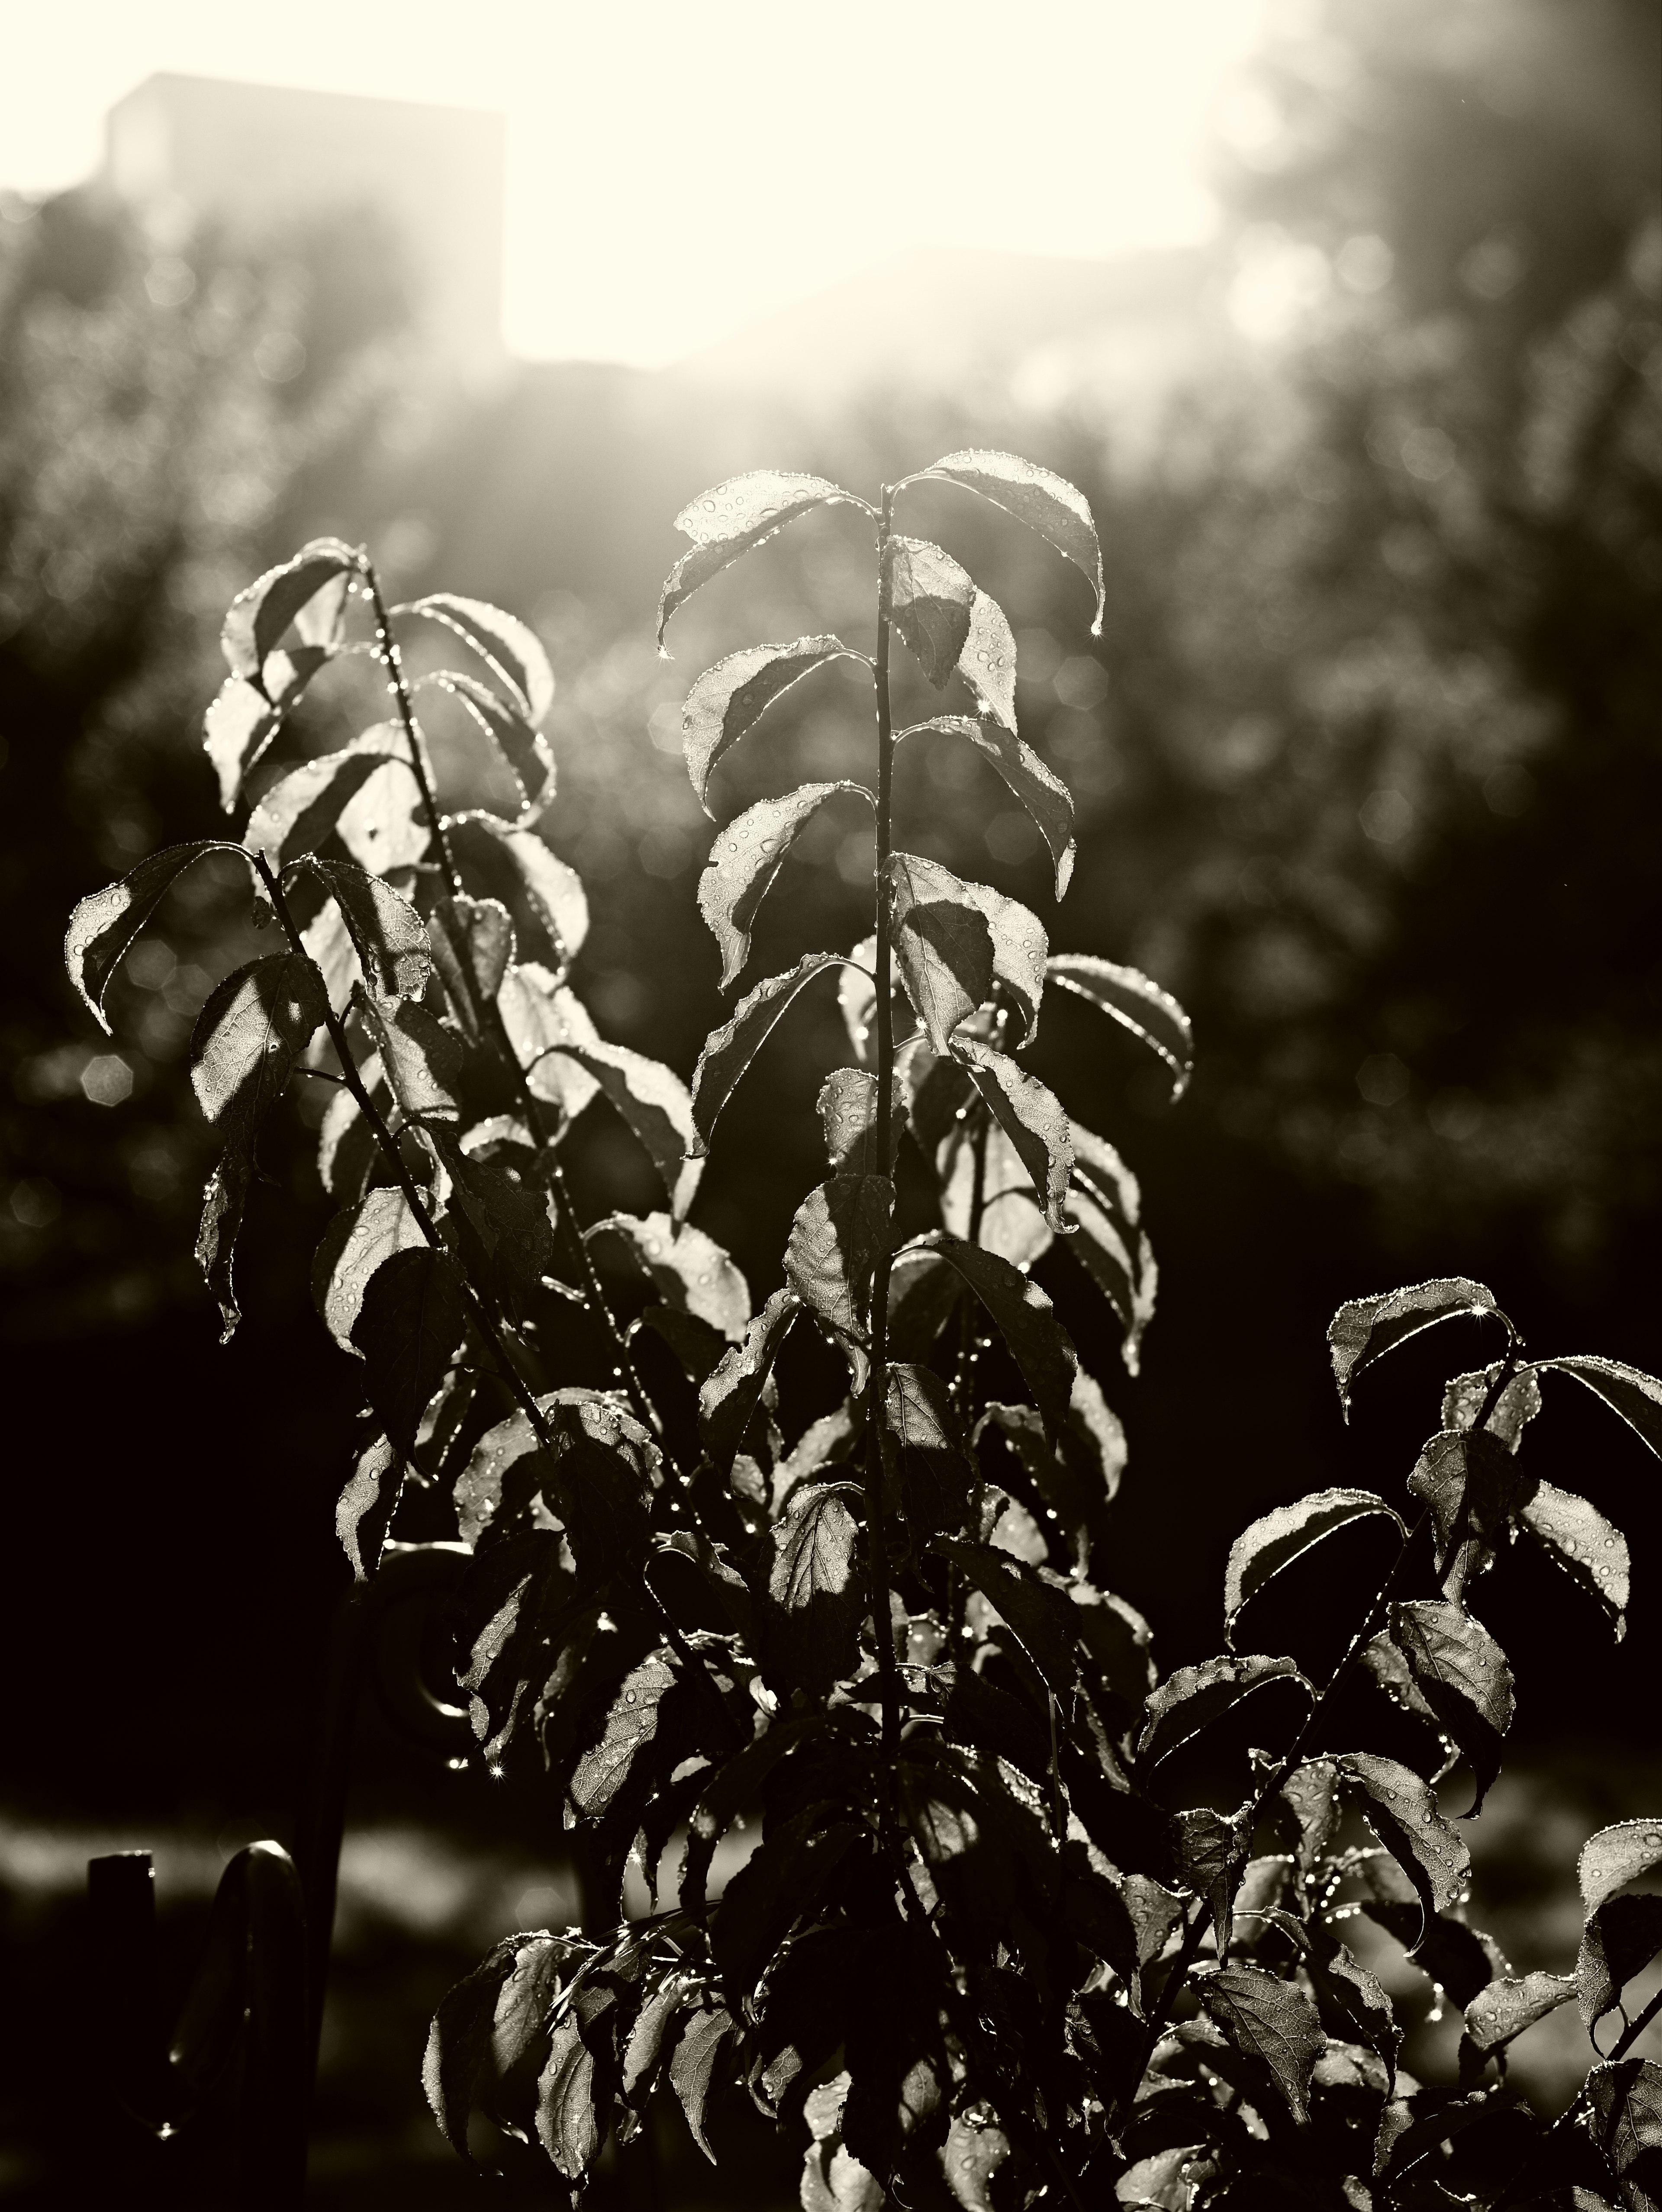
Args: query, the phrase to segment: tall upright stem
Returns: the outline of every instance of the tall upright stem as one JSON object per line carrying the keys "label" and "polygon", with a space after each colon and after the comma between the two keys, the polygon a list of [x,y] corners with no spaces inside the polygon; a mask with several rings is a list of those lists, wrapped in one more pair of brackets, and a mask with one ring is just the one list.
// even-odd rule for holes
{"label": "tall upright stem", "polygon": [[[876,1128],[880,1132],[886,1173],[892,1179],[893,1162],[888,1152],[894,1057],[892,1014],[892,975],[890,881],[893,736],[889,683],[891,587],[888,555],[894,487],[883,487],[878,531],[879,585],[874,674],[878,752],[875,864],[876,1093],[873,1109]],[[894,1656],[889,1581],[882,1442],[887,1388],[886,1312],[890,1271],[890,1228],[886,1220],[872,1281],[869,1331],[870,1358],[867,1408],[867,1510],[874,1632],[878,1659],[885,1749],[892,1771],[901,1726],[900,1684]],[[885,1807],[885,1820],[892,1822],[892,1808]]]}
{"label": "tall upright stem", "polygon": [[410,690],[376,569],[365,551],[361,557],[360,572],[370,598],[378,650],[387,673],[387,684],[396,706],[448,896],[455,898],[460,888],[418,728],[416,724]]}

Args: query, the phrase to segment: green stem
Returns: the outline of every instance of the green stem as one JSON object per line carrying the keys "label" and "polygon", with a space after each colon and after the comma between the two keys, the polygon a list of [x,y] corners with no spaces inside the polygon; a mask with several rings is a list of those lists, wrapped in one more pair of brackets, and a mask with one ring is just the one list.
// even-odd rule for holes
{"label": "green stem", "polygon": [[[901,1688],[894,1653],[884,1491],[883,1439],[887,1386],[886,1312],[890,1270],[890,1227],[886,1224],[873,1277],[869,1320],[870,1364],[867,1396],[866,1496],[874,1633],[879,1667],[884,1747],[890,1783],[882,1813],[886,1828],[893,1832],[892,1782],[902,1718]],[[893,1085],[892,968],[889,871],[892,846],[893,735],[889,681],[891,586],[888,552],[894,489],[884,486],[878,528],[879,589],[874,670],[878,755],[875,864],[876,1123],[882,1134],[886,1172],[892,1177],[893,1162],[887,1156],[890,1100]]]}

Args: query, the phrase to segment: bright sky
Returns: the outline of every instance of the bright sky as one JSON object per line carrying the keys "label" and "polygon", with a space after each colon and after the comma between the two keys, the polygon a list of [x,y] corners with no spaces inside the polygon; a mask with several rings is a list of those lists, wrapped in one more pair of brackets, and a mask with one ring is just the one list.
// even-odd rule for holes
{"label": "bright sky", "polygon": [[928,241],[1087,256],[1204,238],[1214,218],[1203,178],[1204,133],[1231,70],[1254,43],[1262,0],[838,0],[826,8],[784,0],[288,0],[274,9],[226,5],[226,0],[0,0],[0,187],[33,192],[77,182],[100,161],[103,111],[149,73],[169,70],[498,109],[509,118],[507,337],[521,354],[661,362],[724,336],[770,310],[904,246]]}

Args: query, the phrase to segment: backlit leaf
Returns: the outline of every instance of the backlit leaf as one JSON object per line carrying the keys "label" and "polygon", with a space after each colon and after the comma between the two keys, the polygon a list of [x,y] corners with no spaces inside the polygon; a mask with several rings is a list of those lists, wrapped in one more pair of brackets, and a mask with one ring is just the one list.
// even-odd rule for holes
{"label": "backlit leaf", "polygon": [[831,635],[817,635],[783,643],[747,647],[723,658],[697,678],[688,692],[683,708],[683,749],[693,788],[708,814],[708,785],[711,772],[727,751],[749,732],[769,706],[786,690],[819,667],[841,658],[871,665]]}
{"label": "backlit leaf", "polygon": [[507,823],[487,812],[474,811],[456,817],[449,825],[453,835],[472,829],[494,839],[511,859],[534,920],[547,934],[562,971],[568,968],[587,938],[590,919],[586,894],[577,872],[552,852],[537,830]]}
{"label": "backlit leaf", "polygon": [[1509,2041],[1576,1995],[1576,1978],[1536,1970],[1518,1979],[1497,1978],[1476,1996],[1464,2009],[1465,2032],[1477,2049],[1486,2053],[1503,2048]]}
{"label": "backlit leaf", "polygon": [[492,743],[512,775],[520,793],[522,814],[531,817],[545,807],[554,795],[554,761],[546,740],[536,729],[525,710],[522,699],[507,699],[476,678],[457,672],[439,672],[421,678],[417,689],[429,685],[457,698]]}
{"label": "backlit leaf", "polygon": [[1659,1456],[1662,1456],[1662,1381],[1632,1367],[1593,1354],[1553,1358],[1538,1363],[1537,1371],[1553,1370],[1570,1374],[1611,1407]]}
{"label": "backlit leaf", "polygon": [[1062,1228],[1074,1158],[1068,1117],[1054,1092],[1008,1055],[969,1037],[955,1042],[953,1054],[968,1066],[977,1088],[1044,1198],[1046,1218],[1054,1230]]}
{"label": "backlit leaf", "polygon": [[432,2022],[423,2068],[423,2086],[441,2130],[461,2157],[467,2159],[467,2123],[472,2110],[489,2106],[496,2081],[522,2057],[528,2027],[539,2032],[574,1948],[563,1940],[540,1933],[506,1936],[441,2002]]}
{"label": "backlit leaf", "polygon": [[955,1027],[992,995],[994,969],[994,943],[989,922],[960,880],[937,863],[898,852],[890,860],[895,953],[900,976],[936,1053],[945,1053]]}
{"label": "backlit leaf", "polygon": [[266,665],[292,623],[299,628],[303,643],[316,647],[332,644],[338,637],[346,580],[358,573],[360,556],[339,540],[324,538],[311,542],[289,561],[271,568],[235,596],[227,613],[222,630],[222,648],[231,671],[260,690],[267,690]]}
{"label": "backlit leaf", "polygon": [[1237,1617],[1247,1601],[1276,1574],[1336,1529],[1374,1514],[1391,1519],[1405,1539],[1407,1529],[1393,1509],[1374,1493],[1361,1490],[1338,1488],[1315,1492],[1256,1520],[1235,1540],[1231,1549],[1225,1579],[1225,1639],[1231,1639]]}
{"label": "backlit leaf", "polygon": [[447,1255],[424,1245],[393,1253],[368,1280],[352,1334],[352,1342],[366,1360],[369,1398],[392,1442],[407,1455],[412,1451],[422,1414],[452,1363],[464,1332],[466,1309],[460,1280]]}
{"label": "backlit leaf", "polygon": [[801,1307],[794,1291],[782,1290],[771,1295],[761,1312],[748,1322],[742,1341],[724,1355],[699,1390],[699,1430],[707,1451],[716,1466],[724,1468],[740,1448],[759,1406],[781,1345]]}
{"label": "backlit leaf", "polygon": [[764,1042],[797,994],[813,979],[828,969],[855,964],[838,954],[818,953],[806,956],[790,970],[763,980],[739,1004],[729,1021],[710,1032],[701,1052],[691,1088],[693,1121],[698,1133],[698,1152],[705,1151],[721,1111]]}
{"label": "backlit leaf", "polygon": [[[351,1206],[362,1196],[380,1153],[374,1129],[350,1089],[344,1085],[335,1088],[319,1133],[318,1171],[322,1185],[338,1205]],[[376,1056],[370,1054],[358,1066],[360,1082],[382,1119],[396,1118],[396,1109]]]}
{"label": "backlit leaf", "polygon": [[1247,1842],[1240,1822],[1205,1806],[1178,1811],[1172,1823],[1173,1849],[1178,1874],[1184,1885],[1203,1899],[1209,1907],[1221,1946],[1227,1946],[1233,1901],[1246,1866]]}
{"label": "backlit leaf", "polygon": [[678,1221],[685,1218],[703,1174],[702,1160],[690,1157],[699,1142],[690,1093],[678,1075],[664,1064],[624,1048],[596,1041],[573,1042],[556,1048],[588,1073],[650,1156]]}
{"label": "backlit leaf", "polygon": [[693,541],[692,550],[679,559],[665,582],[659,602],[656,634],[661,652],[667,623],[678,607],[699,587],[748,550],[767,541],[792,520],[817,507],[845,502],[870,514],[867,502],[824,478],[801,472],[758,470],[732,477],[699,495],[676,515],[674,527]]}
{"label": "backlit leaf", "polygon": [[1327,1330],[1333,1370],[1343,1407],[1348,1408],[1350,1389],[1357,1375],[1386,1352],[1428,1327],[1452,1317],[1493,1316],[1505,1322],[1487,1287],[1468,1279],[1437,1279],[1394,1291],[1346,1302],[1336,1312]]}
{"label": "backlit leaf", "polygon": [[1129,1373],[1139,1372],[1141,1339],[1153,1315],[1157,1273],[1147,1236],[1134,1231],[1129,1238],[1096,1201],[1093,1192],[1075,1183],[1063,1194],[1062,1216],[1075,1232],[1065,1248],[1097,1285],[1113,1310],[1122,1332],[1121,1351]]}
{"label": "backlit leaf", "polygon": [[[1525,1426],[1540,1410],[1541,1395],[1535,1369],[1525,1364],[1513,1372],[1489,1413],[1484,1425],[1515,1452]],[[1464,1430],[1473,1426],[1500,1377],[1503,1363],[1496,1362],[1483,1370],[1452,1378],[1446,1386],[1441,1413],[1441,1426],[1446,1430]]]}
{"label": "backlit leaf", "polygon": [[1662,1953],[1662,1895],[1642,1893],[1632,1896],[1612,1895],[1588,1917],[1582,1938],[1576,1971],[1577,1991],[1584,2025],[1592,2035],[1605,2015],[1618,2004],[1626,1984]]}
{"label": "backlit leaf", "polygon": [[376,726],[339,750],[310,759],[283,775],[266,791],[250,817],[245,840],[248,851],[263,855],[272,866],[281,866],[317,848],[336,829],[347,806],[388,763],[394,763],[393,775],[411,805],[419,799],[419,791],[401,732],[391,723]]}
{"label": "backlit leaf", "polygon": [[892,1095],[886,1146],[876,1126],[876,1075],[867,1070],[844,1067],[833,1070],[822,1086],[817,1103],[827,1153],[834,1172],[887,1175],[891,1170],[906,1112],[904,1095],[897,1081]]}
{"label": "backlit leaf", "polygon": [[573,2005],[555,2027],[549,2057],[538,2081],[536,2122],[539,2138],[555,2168],[569,2180],[581,2181],[600,2152],[601,2137],[596,2106],[595,2057],[585,2040],[581,2014]]}
{"label": "backlit leaf", "polygon": [[1061,476],[1013,454],[985,449],[968,449],[950,453],[906,481],[943,480],[958,483],[1021,520],[1050,543],[1084,574],[1095,592],[1093,635],[1100,632],[1105,601],[1100,553],[1088,503],[1079,490]]}
{"label": "backlit leaf", "polygon": [[347,862],[309,860],[309,868],[326,887],[338,909],[358,958],[363,977],[378,994],[389,999],[418,998],[432,973],[433,961],[427,932],[413,906],[375,876]]}
{"label": "backlit leaf", "polygon": [[835,1177],[813,1190],[796,1212],[786,1249],[784,1265],[788,1282],[806,1305],[842,1334],[861,1344],[867,1339],[871,1281],[879,1257],[887,1244],[894,1188],[886,1177],[855,1175]]}
{"label": "backlit leaf", "polygon": [[421,615],[442,624],[473,648],[523,707],[532,724],[540,723],[553,699],[555,684],[545,651],[533,632],[519,619],[487,603],[441,592],[393,609],[394,615]]}
{"label": "backlit leaf", "polygon": [[966,642],[977,589],[971,575],[943,550],[931,542],[895,535],[887,540],[888,588],[892,622],[930,684],[939,690],[947,681]]}
{"label": "backlit leaf", "polygon": [[1045,763],[1033,748],[991,715],[979,718],[953,715],[934,718],[898,732],[896,739],[932,732],[964,737],[985,754],[1014,795],[1026,810],[1045,841],[1054,864],[1056,896],[1062,899],[1069,886],[1075,855],[1074,804],[1068,787]]}
{"label": "backlit leaf", "polygon": [[[938,1148],[935,1161],[942,1224],[952,1234],[979,1244],[1025,1269],[1050,1249],[1055,1239],[1042,1209],[1032,1175],[999,1121],[978,1115],[953,1122]],[[980,1219],[976,1219],[978,1188]]]}
{"label": "backlit leaf", "polygon": [[1045,969],[1049,980],[1085,999],[1147,1044],[1172,1070],[1174,1103],[1186,1088],[1193,1061],[1192,1031],[1186,1014],[1174,998],[1137,969],[1090,955],[1050,955]]}
{"label": "backlit leaf", "polygon": [[828,1882],[861,1831],[848,1820],[827,1822],[822,1808],[813,1807],[770,1830],[743,1868],[730,1880],[714,1921],[712,1947],[729,1996],[750,1996],[792,1926],[816,1908]]}
{"label": "backlit leaf", "polygon": [[847,781],[805,784],[782,798],[764,799],[750,807],[717,835],[700,879],[697,895],[701,914],[717,941],[722,957],[721,988],[728,989],[737,981],[750,954],[750,932],[758,911],[797,834],[819,805],[835,793],[858,794],[871,803],[871,795],[863,786]]}
{"label": "backlit leaf", "polygon": [[606,1808],[624,1783],[638,1753],[656,1734],[661,1704],[678,1683],[678,1674],[664,1656],[654,1655],[625,1676],[612,1703],[600,1741],[583,1753],[568,1786],[574,1802],[587,1818],[597,1819]]}
{"label": "backlit leaf", "polygon": [[1051,1302],[1038,1285],[1003,1259],[959,1239],[937,1233],[920,1241],[921,1248],[938,1252],[959,1271],[987,1310],[1025,1377],[1050,1437],[1058,1438],[1067,1425],[1077,1359],[1073,1345],[1058,1321]]}
{"label": "backlit leaf", "polygon": [[1587,2099],[1595,2119],[1590,2131],[1622,2182],[1629,2212],[1653,2212],[1662,2197],[1662,2067],[1643,2059],[1629,2058],[1594,2068],[1587,2079]]}
{"label": "backlit leaf", "polygon": [[1586,1917],[1589,1921],[1616,1892],[1662,1864],[1662,1819],[1626,1820],[1601,1829],[1590,1838],[1579,1856],[1577,1871]]}
{"label": "backlit leaf", "polygon": [[1411,1770],[1393,1760],[1372,1753],[1354,1753],[1342,1755],[1336,1762],[1343,1775],[1358,1784],[1367,1796],[1362,1811],[1381,1841],[1413,1885],[1419,1896],[1428,1926],[1432,1915],[1445,1911],[1459,1899],[1470,1867],[1470,1851],[1458,1832],[1440,1816],[1432,1787]]}
{"label": "backlit leaf", "polygon": [[366,1033],[380,1057],[386,1079],[406,1120],[454,1121],[460,1116],[454,1092],[463,1070],[462,1041],[423,1006],[407,1000],[381,1000],[358,986],[353,1000]]}
{"label": "backlit leaf", "polygon": [[333,828],[351,859],[371,873],[382,876],[421,864],[427,856],[430,838],[425,805],[406,759],[400,756],[379,763],[340,809]]}
{"label": "backlit leaf", "polygon": [[336,1533],[353,1569],[355,1579],[362,1583],[373,1577],[385,1546],[387,1532],[405,1480],[405,1461],[387,1437],[378,1437],[361,1453],[338,1502],[335,1518]]}
{"label": "backlit leaf", "polygon": [[1237,2050],[1266,2065],[1297,2122],[1303,2125],[1310,2120],[1309,2088],[1312,2070],[1327,2042],[1313,2006],[1299,1988],[1256,1967],[1227,1966],[1199,1983],[1199,1992],[1204,2009]]}
{"label": "backlit leaf", "polygon": [[568,1118],[575,1119],[599,1093],[599,1082],[569,1052],[572,1045],[591,1049],[604,1045],[589,1014],[575,994],[539,963],[510,963],[498,992],[497,1003],[511,1046],[534,1097],[560,1107]]}
{"label": "backlit leaf", "polygon": [[788,1680],[817,1698],[855,1671],[859,1661],[858,1635],[868,1610],[867,1589],[857,1558],[858,1524],[850,1510],[844,1485],[805,1486],[797,1491],[771,1534],[768,1573],[769,1623],[764,1644],[776,1656]]}
{"label": "backlit leaf", "polygon": [[1032,1566],[996,1547],[942,1537],[930,1549],[954,1564],[985,1597],[1008,1625],[1046,1684],[1060,1698],[1066,1698],[1078,1679],[1075,1609],[1062,1589],[1044,1581]]}
{"label": "backlit leaf", "polygon": [[1468,1583],[1488,1566],[1507,1522],[1537,1487],[1501,1440],[1486,1429],[1440,1433],[1428,1441],[1409,1479],[1409,1492],[1429,1504],[1437,1540],[1436,1564],[1446,1596],[1458,1598]]}
{"label": "backlit leaf", "polygon": [[714,2084],[716,2068],[725,2050],[738,2040],[739,2030],[725,2009],[720,2007],[691,2014],[683,2029],[670,2061],[670,2081],[685,2117],[691,2134],[713,2165],[717,2160],[705,2133],[704,2112]]}
{"label": "backlit leaf", "polygon": [[885,1412],[886,1457],[898,1475],[902,1508],[914,1550],[922,1553],[938,1534],[960,1533],[968,1519],[970,1491],[975,1477],[947,1383],[927,1367],[894,1360],[887,1367]]}
{"label": "backlit leaf", "polygon": [[1239,1704],[1249,1692],[1276,1679],[1294,1680],[1310,1697],[1310,1687],[1290,1657],[1224,1655],[1202,1663],[1178,1668],[1146,1699],[1144,1723],[1137,1746],[1138,1759],[1151,1768]]}
{"label": "backlit leaf", "polygon": [[676,1224],[667,1213],[655,1212],[644,1218],[619,1213],[608,1216],[587,1232],[590,1237],[606,1231],[623,1240],[667,1304],[709,1324],[730,1342],[737,1344],[744,1338],[751,1316],[751,1296],[744,1277],[728,1253],[703,1231],[685,1223]]}
{"label": "backlit leaf", "polygon": [[290,652],[274,652],[266,657],[264,690],[238,674],[228,676],[205,713],[204,730],[204,749],[216,774],[222,811],[233,812],[241,795],[244,779],[265,753],[286,716],[315,673],[336,656],[332,647],[297,645]]}
{"label": "backlit leaf", "polygon": [[1000,605],[988,594],[977,589],[973,595],[965,640],[956,667],[972,693],[979,713],[1014,736],[1015,729],[1016,646],[1009,622]]}
{"label": "backlit leaf", "polygon": [[197,840],[151,854],[119,881],[81,900],[74,909],[64,939],[64,959],[70,981],[107,1034],[110,1033],[103,1002],[111,976],[127,950],[156,911],[167,890],[185,870],[209,852],[241,852],[242,848],[217,840]]}
{"label": "backlit leaf", "polygon": [[1392,1604],[1389,1613],[1390,1636],[1407,1661],[1415,1684],[1446,1736],[1459,1747],[1472,1765],[1476,1793],[1467,1818],[1476,1814],[1500,1767],[1502,1741],[1513,1717],[1514,1705],[1513,1677],[1503,1650],[1487,1630],[1458,1606],[1434,1600]]}
{"label": "backlit leaf", "polygon": [[506,908],[495,899],[477,899],[460,894],[435,900],[429,916],[429,929],[433,963],[436,966],[453,1016],[475,1048],[494,1029],[490,1014],[516,950],[513,923]]}
{"label": "backlit leaf", "polygon": [[330,1332],[343,1349],[352,1350],[352,1338],[368,1283],[377,1269],[396,1253],[424,1245],[428,1240],[400,1188],[383,1185],[368,1192],[357,1206],[336,1215],[329,1224],[314,1256],[312,1280],[314,1303]]}
{"label": "backlit leaf", "polygon": [[962,2114],[953,2118],[940,2154],[942,2175],[953,2202],[965,2212],[995,2212],[991,2191],[994,2178],[1010,2154],[1009,2139],[994,2122]]}

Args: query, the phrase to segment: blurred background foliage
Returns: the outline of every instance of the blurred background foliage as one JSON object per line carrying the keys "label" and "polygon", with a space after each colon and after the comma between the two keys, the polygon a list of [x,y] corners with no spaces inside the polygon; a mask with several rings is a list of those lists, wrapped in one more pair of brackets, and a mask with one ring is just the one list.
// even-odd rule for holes
{"label": "blurred background foliage", "polygon": [[[1167,1665],[1214,1649],[1221,1566],[1233,1531],[1294,1486],[1398,1478],[1430,1422],[1429,1365],[1346,1439],[1331,1400],[1320,1334],[1337,1299],[1440,1271],[1486,1279],[1536,1345],[1658,1362],[1662,915],[1662,243],[1654,103],[1662,12],[1649,0],[1328,0],[1268,50],[1219,152],[1231,221],[1219,282],[1276,286],[1299,309],[1270,339],[1202,363],[1154,409],[880,389],[831,415],[666,372],[530,367],[483,398],[446,389],[411,337],[395,252],[365,222],[297,228],[254,260],[207,233],[165,254],[88,194],[6,208],[0,226],[0,939],[8,1094],[0,1102],[0,1253],[19,1558],[40,1562],[38,1597],[13,1613],[11,1799],[42,1812],[283,1830],[303,1763],[324,1620],[346,1573],[331,1534],[356,1392],[309,1310],[305,1266],[326,1211],[303,1127],[271,1142],[243,1269],[247,1322],[223,1352],[190,1255],[209,1146],[183,1072],[191,1020],[219,976],[259,949],[234,872],[193,874],[112,993],[115,1038],[91,1036],[60,975],[60,933],[74,900],[158,846],[220,827],[199,737],[224,604],[253,574],[324,530],[371,543],[399,592],[438,586],[499,600],[541,629],[562,686],[550,723],[561,783],[544,833],[585,878],[594,917],[576,980],[605,1034],[689,1069],[720,1004],[693,895],[709,834],[679,763],[679,699],[716,653],[827,627],[868,644],[868,550],[851,514],[811,520],[705,592],[656,657],[649,625],[677,507],[715,477],[762,464],[820,470],[863,493],[958,445],[1003,446],[1058,468],[1090,497],[1107,561],[1108,618],[1094,642],[1079,580],[1025,534],[931,487],[910,511],[1003,602],[1017,629],[1023,729],[1074,787],[1081,848],[1071,894],[1056,910],[1031,827],[977,756],[923,738],[900,757],[902,841],[1026,898],[1062,946],[1137,962],[1184,1000],[1199,1037],[1197,1077],[1181,1105],[1088,1017],[1048,1007],[1039,1069],[1140,1170],[1164,1281],[1141,1378],[1113,1392],[1130,1433],[1123,1588],[1154,1620]],[[1521,1568],[1494,1625],[1519,1654],[1522,1735],[1647,1739],[1662,1539],[1640,1452],[1599,1432],[1591,1495],[1635,1537],[1637,1625],[1621,1653],[1570,1654],[1530,1627],[1541,1591]],[[785,1024],[726,1117],[698,1216],[765,1291],[794,1204],[820,1171],[813,1092],[844,1045],[831,1002]],[[717,777],[719,810],[865,761],[865,709],[846,669],[796,692]],[[758,935],[752,974],[868,927],[859,818],[830,808],[801,841]],[[556,1822],[371,1738],[359,1812],[492,1824],[554,1850]],[[592,1115],[575,1139],[591,1206],[650,1202],[630,1140]],[[289,732],[289,755],[332,743],[342,707],[320,689]],[[1180,1580],[1160,1560],[1197,1514],[1207,1531]],[[461,799],[471,770],[435,724],[441,771]]]}

